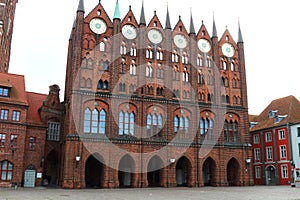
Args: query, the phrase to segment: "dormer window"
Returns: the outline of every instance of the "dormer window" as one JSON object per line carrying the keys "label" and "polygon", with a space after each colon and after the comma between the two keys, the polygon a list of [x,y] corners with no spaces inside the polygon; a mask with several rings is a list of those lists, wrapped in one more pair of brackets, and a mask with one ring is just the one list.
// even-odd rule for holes
{"label": "dormer window", "polygon": [[281,115],[277,115],[279,116],[275,116],[274,121],[274,123],[278,123],[287,117],[287,115],[283,116]]}
{"label": "dormer window", "polygon": [[9,97],[9,92],[10,94],[9,90],[11,90],[9,88],[1,87],[0,88],[0,97]]}
{"label": "dormer window", "polygon": [[275,116],[278,111],[276,110],[273,110],[269,111],[269,118],[271,118],[275,117]]}
{"label": "dormer window", "polygon": [[257,122],[250,122],[250,128],[252,128],[259,123]]}

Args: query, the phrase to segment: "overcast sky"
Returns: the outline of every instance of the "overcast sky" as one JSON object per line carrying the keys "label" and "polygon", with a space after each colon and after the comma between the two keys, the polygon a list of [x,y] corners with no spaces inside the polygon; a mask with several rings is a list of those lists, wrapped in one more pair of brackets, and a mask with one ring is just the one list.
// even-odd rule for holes
{"label": "overcast sky", "polygon": [[[250,1],[232,0],[187,0],[183,1],[175,0],[150,0],[144,0],[145,12],[147,24],[151,19],[155,9],[161,22],[165,24],[167,3],[169,7],[172,28],[177,24],[179,14],[189,31],[190,10],[192,9],[196,33],[200,27],[202,19],[211,35],[213,12],[215,17],[219,39],[227,26],[233,37],[237,40],[238,26],[238,19],[240,19],[245,48],[249,107],[249,114],[259,114],[274,99],[292,95],[300,100],[299,71],[300,65],[298,61],[300,43],[299,39],[300,33],[300,14],[297,0],[275,0],[271,1],[255,0]],[[63,95],[67,54],[68,41],[76,12],[79,0],[21,0],[17,5],[12,47],[12,52],[9,72],[25,75],[26,87],[27,91],[47,94],[51,84],[58,84],[61,89],[61,100],[63,100]],[[124,17],[131,5],[136,18],[139,20],[142,0],[119,0],[121,17]],[[112,19],[114,11],[115,0],[101,0],[102,4]],[[98,0],[85,0],[86,15],[98,4]]]}

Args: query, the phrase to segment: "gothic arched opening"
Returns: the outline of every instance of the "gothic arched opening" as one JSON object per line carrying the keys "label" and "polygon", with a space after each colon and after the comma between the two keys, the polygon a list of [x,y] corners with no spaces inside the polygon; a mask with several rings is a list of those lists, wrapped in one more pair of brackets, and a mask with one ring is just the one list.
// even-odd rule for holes
{"label": "gothic arched opening", "polygon": [[147,171],[147,178],[149,187],[161,187],[162,185],[162,177],[163,163],[161,159],[157,156],[155,156],[149,161]]}
{"label": "gothic arched opening", "polygon": [[52,150],[46,157],[44,165],[44,179],[47,179],[48,184],[51,185],[59,185],[59,172],[60,168],[59,164],[59,160],[57,152],[54,150]]}
{"label": "gothic arched opening", "polygon": [[119,167],[118,177],[119,181],[119,187],[133,187],[133,179],[134,165],[134,161],[132,157],[128,155],[126,155],[120,160]]}
{"label": "gothic arched opening", "polygon": [[185,157],[181,157],[178,161],[176,165],[176,180],[177,186],[188,186],[189,180],[190,182],[191,174],[191,164],[189,160]]}
{"label": "gothic arched opening", "polygon": [[233,158],[228,162],[227,167],[227,177],[228,185],[231,186],[238,186],[240,185],[239,181],[240,177],[240,166],[238,162],[235,158]]}
{"label": "gothic arched opening", "polygon": [[216,165],[215,161],[211,158],[207,158],[203,164],[202,169],[202,174],[203,178],[204,186],[214,186],[216,182]]}
{"label": "gothic arched opening", "polygon": [[100,155],[96,154],[95,154],[93,155],[92,155],[87,159],[85,167],[85,177],[86,187],[89,188],[101,188],[104,178],[104,168],[103,159]]}

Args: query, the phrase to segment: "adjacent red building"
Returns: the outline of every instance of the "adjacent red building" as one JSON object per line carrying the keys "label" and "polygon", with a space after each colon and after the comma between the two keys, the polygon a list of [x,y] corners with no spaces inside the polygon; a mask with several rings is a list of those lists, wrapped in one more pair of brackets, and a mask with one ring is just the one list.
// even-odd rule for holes
{"label": "adjacent red building", "polygon": [[59,87],[54,85],[50,87],[49,95],[27,92],[25,86],[24,76],[20,75],[4,73],[0,73],[0,167],[0,186],[9,186],[12,184],[23,185],[26,187],[33,187],[36,185],[41,185],[43,179],[52,173],[44,169],[49,169],[49,158],[48,153],[56,148],[55,145],[51,144],[49,125],[55,120],[60,122],[57,116],[62,114],[58,110],[62,108],[58,97]]}
{"label": "adjacent red building", "polygon": [[259,116],[250,116],[250,130],[252,138],[253,156],[254,178],[254,183],[257,185],[289,185],[293,179],[293,160],[291,152],[292,150],[292,145],[296,145],[291,138],[292,134],[297,135],[297,132],[292,132],[291,127],[296,124],[300,124],[300,102],[293,96],[290,96],[278,99],[271,102]]}

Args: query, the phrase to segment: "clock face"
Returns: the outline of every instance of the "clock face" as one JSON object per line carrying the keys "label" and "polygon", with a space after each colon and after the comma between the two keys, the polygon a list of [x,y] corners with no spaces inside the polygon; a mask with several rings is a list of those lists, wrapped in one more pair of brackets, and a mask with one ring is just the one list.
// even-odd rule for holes
{"label": "clock face", "polygon": [[124,37],[130,40],[135,39],[137,35],[137,31],[135,27],[131,25],[124,25],[122,28],[122,33]]}
{"label": "clock face", "polygon": [[158,44],[162,42],[163,38],[162,33],[159,31],[155,29],[151,29],[148,33],[148,39],[154,44]]}
{"label": "clock face", "polygon": [[211,46],[208,40],[204,39],[200,39],[198,42],[198,48],[199,48],[201,52],[206,53],[207,53],[211,50]]}
{"label": "clock face", "polygon": [[174,36],[174,42],[176,46],[180,49],[184,49],[187,45],[187,39],[185,38],[186,37],[180,34],[178,34]]}
{"label": "clock face", "polygon": [[99,18],[95,18],[91,20],[89,26],[90,24],[90,28],[94,33],[98,34],[101,34],[105,32],[107,28],[107,27],[106,23],[101,19]]}
{"label": "clock face", "polygon": [[223,54],[229,58],[233,57],[235,52],[235,51],[232,45],[228,43],[224,43],[222,46],[222,50]]}

